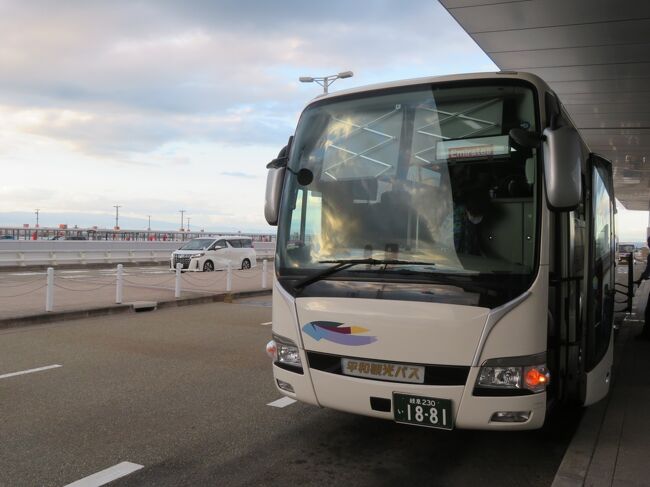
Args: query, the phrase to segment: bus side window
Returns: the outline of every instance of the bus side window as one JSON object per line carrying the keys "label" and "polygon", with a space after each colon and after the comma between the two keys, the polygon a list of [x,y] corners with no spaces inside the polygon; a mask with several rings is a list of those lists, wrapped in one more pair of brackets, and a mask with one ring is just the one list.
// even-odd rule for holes
{"label": "bus side window", "polygon": [[296,194],[295,208],[292,213],[290,225],[289,238],[287,249],[288,254],[291,258],[306,261],[310,259],[310,250],[316,250],[313,235],[321,235],[322,205],[322,197],[321,193],[309,190],[305,188],[300,188]]}

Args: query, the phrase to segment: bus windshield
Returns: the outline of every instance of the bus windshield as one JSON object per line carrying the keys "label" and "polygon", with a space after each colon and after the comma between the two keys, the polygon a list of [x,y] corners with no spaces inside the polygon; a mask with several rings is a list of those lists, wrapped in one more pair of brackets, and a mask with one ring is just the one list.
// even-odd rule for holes
{"label": "bus windshield", "polygon": [[315,176],[308,186],[301,186],[294,175],[288,172],[284,187],[278,239],[278,277],[301,280],[332,265],[330,261],[360,259],[412,261],[420,264],[366,265],[348,266],[330,278],[374,281],[397,280],[434,282],[441,277],[459,276],[477,283],[514,276],[522,286],[529,284],[535,272],[537,165],[535,150],[517,147],[507,134],[514,128],[538,131],[533,90],[523,85],[485,84],[479,86],[427,85],[316,102],[301,115],[288,166],[295,172],[307,167]]}

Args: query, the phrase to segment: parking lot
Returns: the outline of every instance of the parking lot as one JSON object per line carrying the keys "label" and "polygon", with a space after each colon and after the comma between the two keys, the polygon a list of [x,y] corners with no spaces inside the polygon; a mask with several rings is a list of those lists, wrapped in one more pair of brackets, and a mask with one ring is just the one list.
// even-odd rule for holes
{"label": "parking lot", "polygon": [[[231,304],[217,303],[3,330],[0,345],[0,485],[57,486],[69,484],[128,461],[138,469],[117,479],[113,485],[391,485],[413,483],[420,485],[550,485],[577,422],[575,417],[559,418],[555,426],[538,432],[501,433],[466,431],[444,432],[345,414],[289,401],[274,402],[282,397],[273,386],[269,361],[263,349],[270,336],[270,297],[257,297]],[[14,375],[43,367],[47,369]]]}

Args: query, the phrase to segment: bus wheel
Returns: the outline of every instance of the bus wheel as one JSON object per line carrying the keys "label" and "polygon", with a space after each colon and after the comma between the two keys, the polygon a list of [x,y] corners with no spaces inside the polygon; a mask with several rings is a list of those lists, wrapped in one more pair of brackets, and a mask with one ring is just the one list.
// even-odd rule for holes
{"label": "bus wheel", "polygon": [[203,267],[203,271],[205,272],[209,272],[214,271],[214,265],[212,261],[208,260],[204,263]]}
{"label": "bus wheel", "polygon": [[249,259],[244,259],[242,262],[242,270],[246,270],[251,268],[251,263]]}

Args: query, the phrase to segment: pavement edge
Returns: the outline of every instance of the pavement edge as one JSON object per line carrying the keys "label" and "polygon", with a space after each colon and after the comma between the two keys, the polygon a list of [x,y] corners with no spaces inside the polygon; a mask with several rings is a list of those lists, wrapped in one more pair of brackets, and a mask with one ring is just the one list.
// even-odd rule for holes
{"label": "pavement edge", "polygon": [[[78,310],[63,311],[0,319],[0,330],[22,327],[25,326],[47,324],[55,322],[75,320],[94,317],[136,312],[135,303],[127,303],[123,304]],[[156,302],[154,307],[148,309],[161,309],[218,302],[232,302],[237,299],[268,295],[272,293],[271,289],[263,289],[265,290],[246,291],[231,293],[224,293],[205,296],[190,297]]]}
{"label": "pavement edge", "polygon": [[[574,435],[567,449],[553,481],[552,487],[583,487],[593,477],[596,472],[601,476],[599,485],[611,485],[613,470],[605,467],[611,467],[615,462],[616,450],[599,448],[600,444],[606,442],[607,438],[601,438],[602,435],[611,436],[612,425],[607,425],[608,412],[611,406],[617,376],[621,368],[620,363],[624,349],[631,335],[633,326],[632,321],[624,322],[615,335],[614,350],[614,359],[611,388],[606,398],[587,408]],[[598,455],[597,463],[601,465],[591,465]]]}

